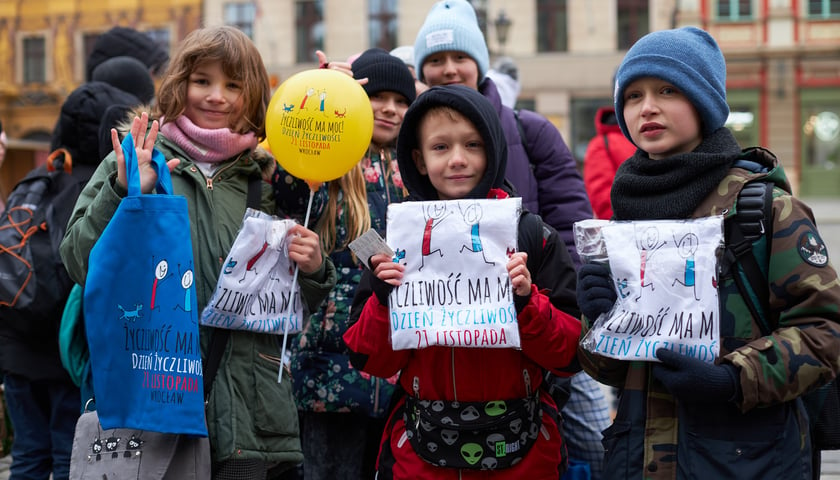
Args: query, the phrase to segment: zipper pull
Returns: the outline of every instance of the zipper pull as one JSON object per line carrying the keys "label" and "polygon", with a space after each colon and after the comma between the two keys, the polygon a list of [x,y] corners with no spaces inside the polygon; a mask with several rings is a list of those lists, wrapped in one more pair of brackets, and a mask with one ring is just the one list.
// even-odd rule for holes
{"label": "zipper pull", "polygon": [[531,385],[531,381],[529,373],[527,369],[523,369],[523,377],[525,382],[526,390],[526,397],[530,397],[532,392]]}
{"label": "zipper pull", "polygon": [[213,182],[212,178],[208,178],[210,177],[206,178],[206,185],[208,190],[213,190]]}
{"label": "zipper pull", "polygon": [[413,380],[412,387],[415,397],[419,398],[419,377],[415,376],[414,375]]}

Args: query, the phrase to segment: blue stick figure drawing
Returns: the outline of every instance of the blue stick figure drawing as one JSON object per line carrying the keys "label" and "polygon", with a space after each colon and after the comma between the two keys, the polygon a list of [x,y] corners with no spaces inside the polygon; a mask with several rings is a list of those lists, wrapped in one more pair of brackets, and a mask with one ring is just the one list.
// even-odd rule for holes
{"label": "blue stick figure drawing", "polygon": [[483,213],[479,204],[474,203],[463,209],[459,203],[465,224],[471,225],[470,234],[470,245],[463,245],[458,253],[463,253],[464,249],[477,253],[481,253],[485,263],[491,265],[495,265],[495,263],[487,260],[479,231],[480,227],[480,222]]}
{"label": "blue stick figure drawing", "polygon": [[685,266],[683,280],[677,278],[672,283],[672,287],[679,283],[687,287],[692,288],[695,300],[701,300],[697,297],[696,284],[696,261],[695,257],[699,244],[699,240],[696,234],[689,232],[678,241],[675,235],[674,239],[679,255],[685,259]]}
{"label": "blue stick figure drawing", "polygon": [[[173,309],[174,310],[180,309],[186,312],[192,312],[191,292],[190,288],[192,287],[194,279],[192,269],[188,268],[181,276],[181,286],[184,291],[184,299],[183,306],[177,303]],[[180,263],[179,265],[179,272],[180,270]]]}

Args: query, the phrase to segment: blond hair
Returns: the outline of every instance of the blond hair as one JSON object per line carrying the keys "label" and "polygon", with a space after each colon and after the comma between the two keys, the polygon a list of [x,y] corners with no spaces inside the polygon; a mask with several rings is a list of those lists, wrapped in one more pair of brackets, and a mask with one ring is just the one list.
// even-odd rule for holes
{"label": "blond hair", "polygon": [[[316,231],[320,237],[323,249],[328,253],[346,248],[347,244],[357,238],[371,227],[371,218],[367,198],[367,189],[361,162],[357,162],[348,172],[338,179],[330,182],[328,186],[328,202],[316,227]],[[341,191],[341,205],[344,209],[344,218],[346,219],[347,237],[342,245],[336,245],[336,224],[338,220],[339,206],[338,199]]]}
{"label": "blond hair", "polygon": [[189,33],[182,43],[179,50],[170,63],[158,91],[156,109],[156,117],[164,117],[164,123],[172,122],[185,111],[189,77],[198,67],[214,62],[219,62],[225,75],[236,81],[242,82],[243,110],[243,118],[237,126],[237,133],[254,132],[259,140],[265,139],[265,129],[266,111],[270,98],[270,87],[268,75],[259,52],[251,40],[242,31],[230,26],[215,26],[195,30]]}

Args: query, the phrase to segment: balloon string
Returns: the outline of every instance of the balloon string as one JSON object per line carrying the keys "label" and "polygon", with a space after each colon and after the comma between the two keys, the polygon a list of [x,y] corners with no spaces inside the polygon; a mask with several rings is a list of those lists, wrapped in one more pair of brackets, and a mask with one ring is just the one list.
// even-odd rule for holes
{"label": "balloon string", "polygon": [[[297,282],[299,270],[299,266],[297,264],[295,267],[291,289],[292,300],[287,307],[286,320],[284,323],[284,330],[280,361],[280,367],[278,375],[278,384],[282,383],[283,373],[286,357],[287,339],[291,313],[294,305],[294,293],[297,287]],[[303,225],[304,227],[308,228],[308,224],[312,207],[315,190],[314,188],[310,188],[310,195]]]}

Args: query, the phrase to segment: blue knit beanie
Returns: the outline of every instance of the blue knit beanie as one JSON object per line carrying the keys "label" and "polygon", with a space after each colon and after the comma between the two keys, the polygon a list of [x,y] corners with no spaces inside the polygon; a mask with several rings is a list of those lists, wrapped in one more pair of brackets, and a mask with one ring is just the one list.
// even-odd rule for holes
{"label": "blue knit beanie", "polygon": [[466,53],[475,61],[478,67],[478,83],[480,84],[489,68],[489,54],[485,39],[479,27],[475,11],[470,3],[465,0],[443,0],[438,2],[432,7],[416,37],[414,48],[416,71],[418,78],[423,82],[422,66],[427,57],[435,53],[443,51],[457,51]]}
{"label": "blue knit beanie", "polygon": [[729,114],[729,107],[726,100],[726,64],[722,53],[713,37],[703,30],[693,27],[684,27],[679,29],[652,32],[639,39],[628,51],[616,74],[614,101],[617,120],[624,135],[631,140],[624,118],[624,90],[631,82],[644,77],[654,77],[667,81],[676,87],[688,98],[699,113],[702,123],[704,137],[723,126]]}

